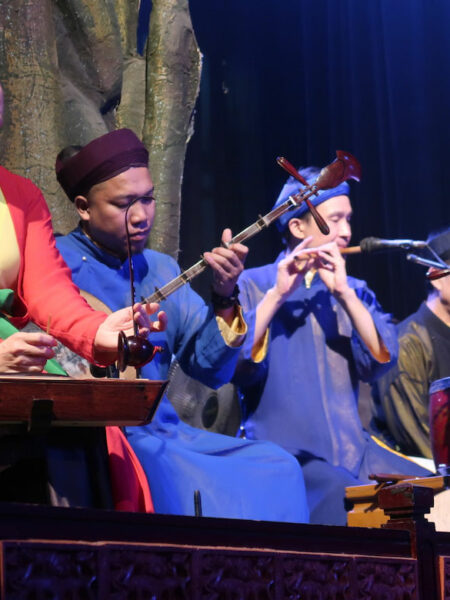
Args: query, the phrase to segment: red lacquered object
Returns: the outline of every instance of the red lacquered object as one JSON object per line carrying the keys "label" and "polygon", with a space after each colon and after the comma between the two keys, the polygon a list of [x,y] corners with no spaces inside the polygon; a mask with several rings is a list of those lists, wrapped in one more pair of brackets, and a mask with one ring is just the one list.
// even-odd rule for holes
{"label": "red lacquered object", "polygon": [[344,151],[336,151],[336,158],[332,163],[321,169],[318,177],[314,183],[310,185],[290,162],[285,157],[277,157],[277,163],[293,177],[306,186],[299,194],[293,195],[298,205],[304,201],[322,234],[328,235],[330,230],[326,222],[309,199],[313,195],[318,193],[318,191],[330,189],[337,186],[348,179],[354,179],[359,182],[361,175],[361,168],[357,159],[349,153]]}
{"label": "red lacquered object", "polygon": [[437,471],[442,475],[450,475],[450,377],[446,377],[432,382],[429,391],[429,415],[431,444],[433,456]]}
{"label": "red lacquered object", "polygon": [[122,330],[119,334],[118,349],[118,368],[122,373],[129,366],[139,368],[152,361],[156,354],[163,352],[163,348],[159,346],[154,346],[148,339],[136,335],[127,337],[125,333]]}

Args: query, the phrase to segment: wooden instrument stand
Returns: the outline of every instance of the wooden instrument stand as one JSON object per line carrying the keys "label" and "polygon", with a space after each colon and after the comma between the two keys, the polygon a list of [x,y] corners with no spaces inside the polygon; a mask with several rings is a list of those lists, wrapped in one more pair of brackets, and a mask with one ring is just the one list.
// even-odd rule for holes
{"label": "wooden instrument stand", "polygon": [[[354,486],[346,488],[345,498],[353,504],[353,508],[348,512],[347,519],[348,526],[359,527],[381,527],[388,522],[389,517],[379,505],[378,498],[380,491],[390,486],[378,483],[359,486]],[[396,485],[405,484],[410,484],[414,486],[419,486],[432,489],[435,496],[439,493],[450,488],[450,477],[435,476],[424,478],[413,478],[403,480]],[[431,516],[430,521],[436,520],[433,517],[433,510],[431,510]]]}
{"label": "wooden instrument stand", "polygon": [[42,430],[52,426],[93,426],[120,425],[125,426],[142,425],[150,422],[155,412],[168,381],[101,379],[72,379],[67,377],[39,375],[34,376],[12,375],[1,374],[0,379],[0,424],[27,425],[29,430],[37,429]]}

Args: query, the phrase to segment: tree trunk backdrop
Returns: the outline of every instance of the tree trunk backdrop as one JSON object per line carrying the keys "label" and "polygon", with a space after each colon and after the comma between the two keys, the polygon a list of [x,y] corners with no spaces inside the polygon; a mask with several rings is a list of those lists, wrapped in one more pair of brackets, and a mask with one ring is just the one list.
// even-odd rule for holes
{"label": "tree trunk backdrop", "polygon": [[138,0],[0,0],[0,77],[5,93],[4,127],[0,134],[0,163],[12,171],[30,178],[42,189],[52,213],[55,231],[66,233],[78,222],[75,211],[57,184],[54,169],[56,154],[68,144],[84,145],[99,135],[118,127],[131,127],[146,144],[150,153],[150,164],[158,205],[151,247],[176,257],[179,245],[180,192],[186,146],[192,127],[192,116],[200,81],[201,57],[192,28],[187,0],[153,0],[147,49],[142,57],[137,51]]}

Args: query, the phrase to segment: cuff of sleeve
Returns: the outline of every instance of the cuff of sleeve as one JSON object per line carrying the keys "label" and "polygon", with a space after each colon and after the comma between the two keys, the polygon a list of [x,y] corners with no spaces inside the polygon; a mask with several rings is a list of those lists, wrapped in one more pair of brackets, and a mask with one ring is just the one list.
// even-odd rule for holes
{"label": "cuff of sleeve", "polygon": [[219,330],[227,346],[234,348],[241,346],[247,333],[247,325],[244,319],[241,306],[239,305],[235,305],[235,315],[230,325],[220,316],[216,315],[216,319]]}
{"label": "cuff of sleeve", "polygon": [[269,332],[269,328],[267,328],[263,337],[258,340],[253,346],[251,352],[251,357],[253,362],[257,363],[262,362],[265,358],[267,354],[268,348]]}
{"label": "cuff of sleeve", "polygon": [[382,365],[386,365],[391,363],[393,354],[390,350],[388,344],[384,340],[377,325],[376,321],[373,317],[373,315],[371,315],[374,321],[375,328],[378,336],[380,347],[385,351],[386,355],[384,360],[380,360],[375,357],[362,339],[359,333],[354,329],[354,335],[359,345],[370,357],[374,361],[378,364]]}

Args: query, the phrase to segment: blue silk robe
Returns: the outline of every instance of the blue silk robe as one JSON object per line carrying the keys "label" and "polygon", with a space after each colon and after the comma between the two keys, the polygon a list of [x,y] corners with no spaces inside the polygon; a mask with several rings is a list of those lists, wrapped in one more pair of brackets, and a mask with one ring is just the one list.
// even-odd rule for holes
{"label": "blue silk robe", "polygon": [[[309,518],[302,474],[297,461],[282,449],[271,443],[238,439],[194,428],[180,421],[168,399],[164,397],[151,424],[140,427],[126,427],[126,434],[142,464],[149,481],[156,512],[171,514],[194,515],[194,490],[200,489],[204,516],[304,522]],[[218,328],[214,313],[189,286],[185,285],[160,304],[168,316],[168,326],[166,332],[151,334],[152,343],[163,347],[165,351],[142,369],[142,376],[151,379],[166,379],[170,362],[174,354],[185,372],[213,388],[227,382],[232,376],[240,350],[226,345]],[[130,304],[129,278],[128,264],[93,244],[78,228],[66,236],[58,238],[57,245],[72,272],[74,281],[78,286],[94,295],[114,310]],[[136,298],[147,297],[179,274],[179,266],[170,257],[151,250],[133,256]]]}
{"label": "blue silk robe", "polygon": [[[303,283],[288,299],[277,312],[271,323],[269,349],[266,359],[259,363],[252,362],[250,355],[251,343],[246,344],[236,377],[245,393],[246,433],[249,438],[270,440],[280,445],[299,458],[302,465],[311,513],[311,523],[344,524],[346,519],[343,501],[345,487],[366,482],[369,473],[379,472],[415,474],[426,474],[425,470],[377,444],[363,428],[358,413],[358,380],[370,382],[389,369],[396,360],[398,348],[395,328],[378,303],[374,294],[363,281],[349,277],[349,283],[372,316],[378,332],[390,354],[390,363],[380,363],[375,360],[353,327],[347,314],[332,296],[317,274],[308,290]],[[280,255],[275,263],[243,272],[239,280],[241,304],[249,312],[255,308],[267,290],[274,285]]]}

